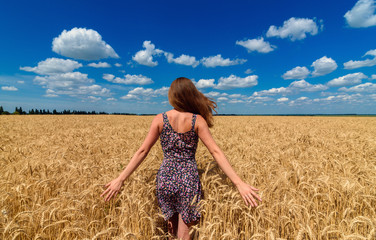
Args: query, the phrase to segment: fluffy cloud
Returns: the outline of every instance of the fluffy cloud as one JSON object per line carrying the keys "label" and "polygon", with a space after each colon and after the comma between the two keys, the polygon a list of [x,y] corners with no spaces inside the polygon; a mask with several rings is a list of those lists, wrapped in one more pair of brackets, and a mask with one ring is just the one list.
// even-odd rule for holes
{"label": "fluffy cloud", "polygon": [[327,86],[332,87],[339,87],[352,85],[361,83],[362,79],[367,79],[368,77],[362,73],[360,72],[356,73],[348,74],[347,75],[337,78],[336,78],[332,80],[327,83]]}
{"label": "fluffy cloud", "polygon": [[136,53],[132,58],[133,60],[142,65],[153,67],[158,65],[158,63],[157,61],[153,61],[153,56],[162,54],[163,52],[162,50],[158,49],[156,49],[154,44],[151,43],[151,41],[144,41],[143,44],[143,48],[145,48],[145,50],[141,50]]}
{"label": "fluffy cloud", "polygon": [[2,85],[1,90],[6,91],[18,91],[18,89],[16,87],[12,86],[3,86]]}
{"label": "fluffy cloud", "polygon": [[201,59],[201,63],[206,67],[210,67],[225,66],[229,66],[241,64],[245,63],[248,60],[244,59],[237,59],[231,60],[228,58],[226,59],[222,58],[221,54],[217,54],[219,55],[209,57],[205,57]]}
{"label": "fluffy cloud", "polygon": [[57,37],[53,39],[52,48],[53,51],[63,56],[68,57],[85,60],[97,60],[110,57],[113,58],[120,58],[110,45],[103,41],[101,35],[97,32],[95,30],[83,28],[74,28],[69,31],[65,30]]}
{"label": "fluffy cloud", "polygon": [[243,73],[248,74],[250,74],[254,71],[252,69],[248,69]]}
{"label": "fluffy cloud", "polygon": [[337,69],[337,65],[335,61],[331,58],[325,56],[313,62],[311,66],[314,68],[314,71],[312,72],[312,76],[317,77],[315,76],[320,76],[328,74],[332,72]]}
{"label": "fluffy cloud", "polygon": [[238,88],[243,88],[256,86],[258,83],[257,78],[258,80],[258,76],[256,75],[254,75],[248,76],[244,78],[238,77],[234,75],[230,75],[229,77],[221,77],[218,81],[218,83],[216,87],[215,88],[223,90]]}
{"label": "fluffy cloud", "polygon": [[307,37],[307,34],[316,35],[318,32],[318,26],[314,20],[315,19],[299,18],[295,18],[293,17],[288,20],[283,22],[283,26],[279,27],[273,26],[275,25],[270,26],[266,34],[267,37],[273,37],[288,38],[292,41],[299,40],[301,40]]}
{"label": "fluffy cloud", "polygon": [[285,102],[289,100],[288,98],[284,97],[277,99],[278,102]]}
{"label": "fluffy cloud", "polygon": [[376,74],[373,74],[371,77],[372,80],[375,80],[376,78]]}
{"label": "fluffy cloud", "polygon": [[245,47],[248,51],[249,52],[256,51],[260,53],[267,53],[272,51],[277,47],[273,45],[272,46],[269,42],[265,42],[263,37],[259,37],[261,38],[253,39],[249,39],[245,41],[236,41],[236,44]]}
{"label": "fluffy cloud", "polygon": [[58,97],[58,96],[55,91],[51,89],[47,89],[46,92],[47,93],[43,96],[48,97]]}
{"label": "fluffy cloud", "polygon": [[122,67],[122,64],[118,63],[113,64],[117,67]]}
{"label": "fluffy cloud", "polygon": [[355,61],[351,60],[345,63],[344,64],[344,68],[347,69],[354,69],[364,67],[368,67],[375,66],[376,64],[376,49],[372,50],[370,50],[363,56],[371,56],[375,57],[372,59],[368,59],[361,61]]}
{"label": "fluffy cloud", "polygon": [[97,63],[92,63],[88,64],[88,66],[96,68],[110,68],[111,66],[109,63],[105,62],[99,62]]}
{"label": "fluffy cloud", "polygon": [[298,66],[288,71],[282,75],[282,78],[287,79],[303,79],[307,77],[308,77],[311,73],[312,77],[322,76],[330,73],[337,69],[337,65],[335,61],[331,58],[325,56],[319,59],[318,59],[312,63],[311,67],[315,68],[314,69],[312,73],[304,66],[302,67]]}
{"label": "fluffy cloud", "polygon": [[376,93],[376,84],[368,82],[369,83],[360,84],[349,88],[343,87],[339,89],[339,91],[352,92],[363,92]]}
{"label": "fluffy cloud", "polygon": [[102,99],[100,97],[88,96],[87,99],[91,102],[96,102]]}
{"label": "fluffy cloud", "polygon": [[328,87],[324,85],[320,84],[311,84],[304,80],[298,80],[300,81],[295,81],[291,83],[288,87],[273,88],[256,92],[254,92],[252,96],[265,96],[280,95],[297,94],[301,92],[309,92],[322,91],[328,89]]}
{"label": "fluffy cloud", "polygon": [[214,84],[215,79],[200,79],[196,84],[195,82],[195,86],[200,89],[207,88],[211,87],[212,88],[216,86],[216,84]]}
{"label": "fluffy cloud", "polygon": [[38,74],[44,75],[48,75],[60,73],[65,73],[70,72],[83,66],[79,63],[77,61],[66,59],[53,58],[49,58],[45,60],[38,63],[38,66],[34,67],[20,67],[20,70],[37,73]]}
{"label": "fluffy cloud", "polygon": [[168,87],[164,87],[157,89],[148,88],[146,89],[142,87],[138,87],[134,89],[130,91],[129,91],[127,95],[121,97],[121,99],[128,100],[139,100],[142,98],[147,99],[145,100],[152,98],[150,97],[167,96],[168,91],[169,89]]}
{"label": "fluffy cloud", "polygon": [[93,85],[87,85],[94,82],[94,80],[87,77],[87,75],[79,72],[71,72],[67,73],[56,74],[47,76],[36,76],[34,79],[34,83],[41,85],[45,88],[47,88],[45,97],[55,97],[59,95],[67,95],[75,97],[86,95],[105,96],[110,96],[111,94],[110,90],[95,84]]}
{"label": "fluffy cloud", "polygon": [[292,90],[292,91],[307,92],[311,92],[327,90],[328,88],[328,87],[322,84],[317,84],[315,85],[311,84],[304,80],[299,80],[301,81],[295,81],[290,84],[288,88]]}
{"label": "fluffy cloud", "polygon": [[349,26],[355,28],[364,28],[374,26],[376,26],[376,16],[375,11],[376,7],[375,0],[359,0],[352,9],[347,12],[344,16]]}
{"label": "fluffy cloud", "polygon": [[138,75],[132,75],[128,74],[124,75],[124,78],[115,77],[114,75],[110,74],[103,74],[103,79],[104,79],[110,82],[124,84],[128,85],[133,84],[141,85],[145,85],[154,83],[151,78],[149,78],[140,74]]}
{"label": "fluffy cloud", "polygon": [[53,74],[55,75],[45,76],[36,76],[34,79],[34,83],[38,84],[50,89],[67,89],[71,90],[77,87],[82,84],[92,83],[94,80],[87,77],[89,75],[78,72],[67,72],[69,73]]}
{"label": "fluffy cloud", "polygon": [[102,87],[98,85],[94,84],[95,85],[85,86],[81,86],[72,94],[89,95],[106,96],[107,96],[111,95],[110,90]]}
{"label": "fluffy cloud", "polygon": [[212,92],[206,93],[205,92],[205,96],[212,98],[221,97],[225,97],[229,95],[227,93],[223,93],[211,91]]}
{"label": "fluffy cloud", "polygon": [[288,71],[281,76],[285,79],[303,79],[307,77],[310,73],[310,72],[306,67],[302,67],[298,66]]}
{"label": "fluffy cloud", "polygon": [[259,92],[254,92],[252,96],[254,97],[267,96],[280,94],[285,95],[285,94],[289,94],[291,93],[291,89],[283,87],[279,87],[281,88],[272,88],[267,90],[257,91]]}
{"label": "fluffy cloud", "polygon": [[70,88],[72,87],[64,88],[60,87],[57,89],[48,89],[47,88],[45,97],[56,97],[59,95],[68,95],[74,97],[79,97],[77,96],[83,97],[89,95],[106,96],[110,96],[111,94],[110,90],[102,87],[98,85],[94,84],[94,85],[85,86],[87,85],[80,86],[76,88]]}
{"label": "fluffy cloud", "polygon": [[297,101],[303,101],[308,99],[308,97],[303,97],[305,96],[301,97],[299,97],[299,98],[295,100]]}
{"label": "fluffy cloud", "polygon": [[168,62],[168,63],[172,63],[172,62],[177,64],[189,66],[196,67],[198,64],[199,66],[199,61],[197,61],[195,57],[191,56],[190,56],[183,54],[180,56],[176,58],[173,58],[174,55],[171,53],[169,53],[165,52],[165,56]]}

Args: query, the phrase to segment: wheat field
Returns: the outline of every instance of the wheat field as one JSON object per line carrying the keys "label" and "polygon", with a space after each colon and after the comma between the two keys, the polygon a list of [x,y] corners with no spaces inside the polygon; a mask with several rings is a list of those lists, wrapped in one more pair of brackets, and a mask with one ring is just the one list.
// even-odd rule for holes
{"label": "wheat field", "polygon": [[[202,217],[199,224],[193,227],[191,232],[193,239],[376,239],[376,118],[365,117],[220,116],[215,118],[215,125],[212,129],[213,136],[228,158],[237,173],[248,183],[259,188],[263,202],[256,208],[247,208],[236,189],[221,171],[201,141],[196,155],[204,196],[202,203]],[[125,183],[122,191],[113,202],[105,203],[100,197],[104,184],[116,177],[125,166],[144,139],[151,123],[153,116],[120,116],[116,115],[74,116],[49,116],[0,116],[0,239],[166,239],[168,234],[155,197],[155,178],[163,157],[159,140],[151,150],[147,158]]]}

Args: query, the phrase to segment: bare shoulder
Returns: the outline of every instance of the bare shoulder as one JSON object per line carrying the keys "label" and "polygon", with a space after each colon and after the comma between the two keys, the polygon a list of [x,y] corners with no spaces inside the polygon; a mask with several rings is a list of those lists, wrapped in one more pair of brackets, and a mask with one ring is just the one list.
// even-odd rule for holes
{"label": "bare shoulder", "polygon": [[158,130],[160,133],[163,127],[163,117],[162,113],[159,114],[157,114],[154,118],[152,122],[152,128],[154,127],[158,128]]}
{"label": "bare shoulder", "polygon": [[208,127],[206,120],[200,115],[198,113],[197,115],[195,127],[196,132],[198,132],[203,129],[207,129]]}

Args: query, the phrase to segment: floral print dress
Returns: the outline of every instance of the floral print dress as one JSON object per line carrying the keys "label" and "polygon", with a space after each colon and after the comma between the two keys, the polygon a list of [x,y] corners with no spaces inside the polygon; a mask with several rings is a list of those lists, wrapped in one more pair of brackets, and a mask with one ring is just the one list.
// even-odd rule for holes
{"label": "floral print dress", "polygon": [[198,140],[198,136],[194,129],[197,114],[193,114],[192,119],[192,128],[187,132],[183,133],[179,133],[174,130],[170,124],[166,113],[163,113],[163,128],[160,137],[164,158],[157,175],[157,183],[156,190],[158,201],[165,219],[166,220],[170,219],[176,212],[181,214],[183,221],[187,224],[200,218],[199,208],[198,204],[201,198],[201,185],[198,174],[195,156]]}

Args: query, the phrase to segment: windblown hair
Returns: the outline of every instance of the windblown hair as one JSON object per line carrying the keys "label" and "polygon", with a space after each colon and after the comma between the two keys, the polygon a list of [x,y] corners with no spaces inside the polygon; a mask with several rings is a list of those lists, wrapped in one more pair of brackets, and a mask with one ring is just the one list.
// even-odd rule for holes
{"label": "windblown hair", "polygon": [[212,111],[216,111],[215,109],[217,106],[216,102],[211,99],[207,97],[198,90],[190,79],[183,77],[179,77],[172,82],[168,94],[169,102],[175,109],[179,111],[190,112],[196,114],[200,114],[204,118],[210,128],[213,126],[213,120]]}

